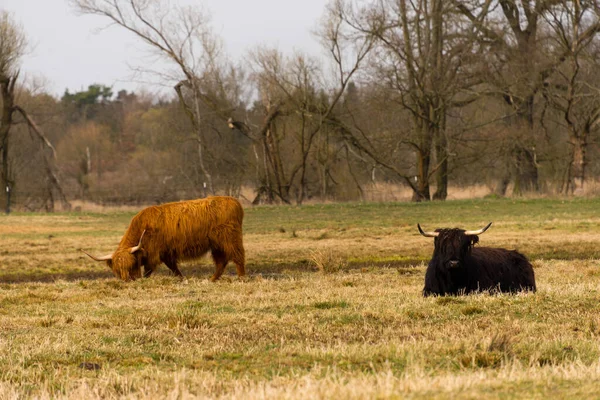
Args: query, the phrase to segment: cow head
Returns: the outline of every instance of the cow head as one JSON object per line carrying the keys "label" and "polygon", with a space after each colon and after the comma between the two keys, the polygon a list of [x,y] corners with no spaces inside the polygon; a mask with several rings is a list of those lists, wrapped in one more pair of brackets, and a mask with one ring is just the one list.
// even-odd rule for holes
{"label": "cow head", "polygon": [[141,272],[142,258],[144,254],[142,246],[142,240],[146,231],[143,231],[138,243],[138,245],[131,247],[120,247],[113,253],[98,257],[92,255],[82,250],[87,255],[96,261],[105,261],[116,277],[125,281],[134,280],[141,277]]}
{"label": "cow head", "polygon": [[456,228],[450,229],[437,229],[432,232],[424,232],[418,223],[419,232],[426,237],[434,237],[434,253],[432,259],[438,267],[446,270],[450,270],[462,267],[466,255],[468,255],[472,248],[479,240],[478,235],[483,233],[492,225],[491,221],[487,226],[479,230],[471,231]]}

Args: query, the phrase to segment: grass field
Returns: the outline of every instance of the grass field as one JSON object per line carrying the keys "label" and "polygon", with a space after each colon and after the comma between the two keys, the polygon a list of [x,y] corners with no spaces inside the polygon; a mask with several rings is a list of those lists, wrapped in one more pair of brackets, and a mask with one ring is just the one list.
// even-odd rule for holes
{"label": "grass field", "polygon": [[[31,397],[56,398],[326,398],[599,398],[600,362],[600,199],[567,200],[461,200],[443,203],[332,204],[297,207],[246,207],[245,236],[249,278],[238,281],[233,264],[219,283],[208,282],[213,269],[209,258],[185,263],[181,269],[187,280],[172,278],[164,265],[150,278],[128,283],[116,280],[105,265],[88,259],[79,249],[104,254],[114,250],[133,213],[16,214],[0,217],[0,399]],[[534,264],[538,289],[536,294],[422,298],[424,268],[433,248],[433,241],[417,234],[417,221],[426,229],[458,226],[475,230],[490,221],[495,223],[480,239],[482,245],[516,248],[528,255]]]}

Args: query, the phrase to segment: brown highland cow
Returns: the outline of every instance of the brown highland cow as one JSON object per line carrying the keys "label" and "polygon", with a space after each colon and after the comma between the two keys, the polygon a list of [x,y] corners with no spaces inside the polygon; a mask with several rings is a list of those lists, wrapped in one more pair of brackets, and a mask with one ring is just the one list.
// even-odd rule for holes
{"label": "brown highland cow", "polygon": [[233,261],[237,267],[237,273],[240,277],[245,275],[245,254],[242,237],[243,208],[237,200],[231,197],[217,196],[204,199],[167,203],[162,205],[147,207],[134,216],[117,249],[114,253],[99,258],[84,252],[96,261],[107,261],[115,276],[125,281],[134,280],[142,276],[141,267],[144,266],[144,277],[149,277],[162,261],[176,276],[182,276],[176,263],[181,260],[199,258],[210,250],[216,267],[212,281],[219,279],[223,273],[228,262]]}

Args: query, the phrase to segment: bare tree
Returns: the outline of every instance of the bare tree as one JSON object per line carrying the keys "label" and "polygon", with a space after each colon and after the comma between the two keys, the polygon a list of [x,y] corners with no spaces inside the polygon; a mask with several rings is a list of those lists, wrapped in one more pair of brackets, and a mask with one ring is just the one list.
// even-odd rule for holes
{"label": "bare tree", "polygon": [[573,193],[581,193],[585,182],[587,158],[587,149],[591,134],[597,128],[600,121],[600,102],[597,97],[600,89],[594,76],[599,67],[597,56],[598,44],[593,42],[600,26],[600,2],[595,0],[589,1],[576,0],[572,1],[562,0],[548,10],[546,21],[552,30],[555,46],[560,56],[564,58],[564,62],[550,78],[544,88],[544,98],[562,114],[568,133],[568,143],[572,146],[566,182],[566,191]]}
{"label": "bare tree", "polygon": [[48,195],[46,209],[52,211],[54,207],[53,189],[57,191],[66,209],[71,207],[65,196],[57,176],[54,162],[56,157],[55,150],[53,146],[33,119],[17,102],[17,83],[19,76],[19,63],[26,51],[27,43],[26,38],[21,27],[17,25],[6,11],[0,11],[0,97],[2,101],[2,113],[0,121],[0,156],[2,160],[0,178],[3,188],[6,194],[6,212],[10,213],[10,196],[15,183],[11,173],[10,164],[10,132],[18,117],[22,119],[51,155],[45,154],[43,158],[44,166],[44,172],[46,176]]}
{"label": "bare tree", "polygon": [[[349,83],[373,47],[373,39],[369,34],[361,37],[350,37],[344,29],[343,20],[336,13],[328,13],[319,34],[322,43],[331,56],[334,71],[331,83],[316,77],[325,74],[314,61],[303,55],[296,55],[287,61],[279,52],[262,49],[255,53],[254,58],[256,83],[264,110],[264,118],[261,125],[255,126],[232,117],[228,120],[230,127],[239,129],[256,142],[263,151],[264,169],[264,179],[255,202],[259,200],[264,193],[271,202],[274,196],[286,203],[290,202],[290,189],[297,175],[299,182],[296,202],[301,205],[307,195],[307,174],[310,155],[313,151],[315,140],[327,125],[331,123],[334,111]],[[279,121],[286,116],[297,119],[295,129],[300,156],[299,162],[285,171],[279,147],[277,132]]]}
{"label": "bare tree", "polygon": [[[511,138],[513,144],[507,156],[512,158],[512,177],[515,193],[540,189],[536,147],[536,100],[547,80],[565,60],[566,53],[556,54],[548,44],[549,39],[542,28],[543,21],[553,7],[564,2],[560,0],[476,0],[472,1],[452,0],[452,2],[470,22],[470,27],[467,31],[476,33],[479,45],[485,50],[485,57],[481,59],[482,80],[489,86],[489,94],[499,96],[511,109],[506,120],[510,122],[513,130],[520,133]],[[499,188],[500,195],[505,193],[509,179],[502,179],[506,183]],[[588,33],[598,29],[594,26],[588,26]]]}
{"label": "bare tree", "polygon": [[[361,146],[361,150],[373,156],[379,165],[390,170],[404,181],[413,191],[415,201],[431,200],[430,181],[436,176],[437,190],[433,197],[444,200],[447,194],[448,144],[446,137],[446,114],[451,108],[460,106],[473,100],[468,96],[458,97],[462,89],[473,84],[465,74],[468,70],[465,66],[472,51],[470,39],[457,34],[459,23],[452,24],[447,20],[453,17],[453,8],[441,0],[423,0],[408,2],[404,0],[384,0],[359,7],[359,2],[354,3],[339,1],[334,3],[334,12],[357,34],[373,36],[376,45],[367,82],[378,87],[383,97],[397,105],[400,110],[406,112],[411,123],[410,133],[402,125],[395,127],[395,157],[405,158],[404,154],[410,149],[414,156],[411,166],[394,159],[385,159],[386,151],[371,147],[372,143],[365,135],[354,135],[353,144]],[[347,134],[353,129],[346,129]]]}
{"label": "bare tree", "polygon": [[150,71],[164,80],[173,80],[177,82],[174,86],[182,107],[191,123],[197,147],[198,163],[211,193],[215,192],[211,169],[206,161],[206,154],[210,149],[203,119],[202,103],[208,104],[215,108],[219,108],[218,99],[214,97],[215,92],[223,89],[221,71],[227,67],[221,64],[220,54],[221,48],[220,41],[211,33],[208,16],[201,9],[189,7],[174,8],[168,3],[157,0],[70,0],[75,9],[82,14],[99,15],[129,31],[150,46],[160,58],[174,64],[177,72],[173,75],[157,70]]}
{"label": "bare tree", "polygon": [[262,120],[258,125],[242,122],[232,116],[227,119],[230,128],[239,130],[253,141],[257,157],[258,183],[257,194],[252,203],[256,204],[261,202],[270,203],[278,201],[290,204],[290,180],[286,175],[280,147],[281,134],[277,121],[283,116],[288,114],[290,91],[290,87],[283,76],[287,71],[284,58],[278,51],[266,49],[259,49],[251,55],[253,70],[253,79],[260,99],[256,104],[262,111]]}

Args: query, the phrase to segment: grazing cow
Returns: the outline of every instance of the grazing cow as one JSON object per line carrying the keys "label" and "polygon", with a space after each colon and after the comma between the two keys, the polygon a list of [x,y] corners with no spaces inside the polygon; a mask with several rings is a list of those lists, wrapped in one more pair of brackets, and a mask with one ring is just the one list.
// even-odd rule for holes
{"label": "grazing cow", "polygon": [[196,200],[167,203],[162,205],[147,207],[134,216],[117,249],[114,253],[99,258],[84,252],[96,261],[107,261],[115,276],[125,281],[141,278],[141,267],[144,266],[144,276],[148,278],[162,261],[176,276],[182,276],[177,265],[178,261],[197,258],[205,254],[210,250],[216,267],[212,281],[219,279],[230,259],[236,264],[238,276],[245,276],[245,254],[242,237],[243,208],[237,200],[231,197],[222,196]]}
{"label": "grazing cow", "polygon": [[506,292],[529,291],[535,292],[536,288],[534,273],[532,266],[524,255],[516,251],[499,248],[473,247],[479,240],[478,236],[484,232],[490,227],[491,223],[484,228],[476,231],[466,231],[458,228],[450,229],[438,229],[433,232],[424,232],[418,223],[419,232],[426,237],[434,237],[434,252],[426,271],[423,295],[455,295],[481,291],[495,291]]}

